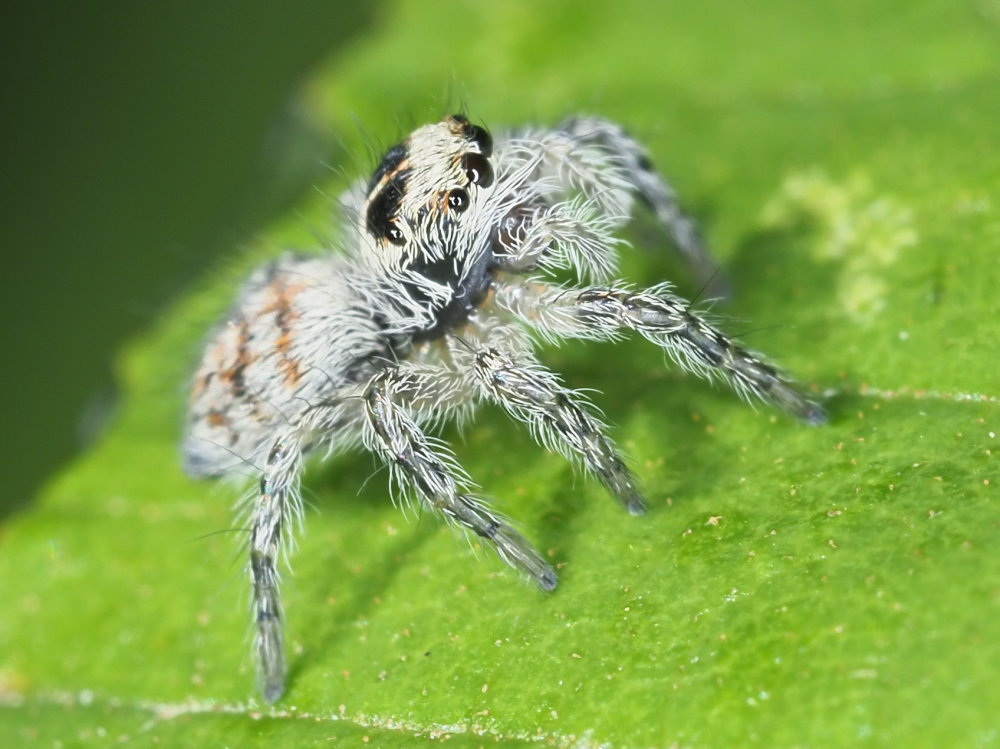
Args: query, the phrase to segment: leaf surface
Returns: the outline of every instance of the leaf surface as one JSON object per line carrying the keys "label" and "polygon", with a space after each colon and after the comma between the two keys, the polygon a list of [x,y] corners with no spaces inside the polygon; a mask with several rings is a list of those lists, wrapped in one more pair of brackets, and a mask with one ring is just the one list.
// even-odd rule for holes
{"label": "leaf surface", "polygon": [[[495,127],[587,111],[626,123],[670,175],[734,280],[734,299],[716,309],[726,327],[826,393],[832,422],[821,430],[803,427],[666,367],[662,355],[640,342],[568,346],[541,354],[573,387],[592,387],[646,488],[652,510],[644,518],[628,518],[600,489],[489,408],[463,433],[444,430],[467,470],[560,568],[560,588],[544,596],[430,518],[395,510],[370,457],[350,454],[310,468],[306,483],[310,507],[285,588],[291,674],[287,696],[272,709],[255,701],[239,531],[230,512],[238,490],[185,480],[175,456],[186,380],[207,324],[226,308],[243,274],[284,246],[321,247],[340,178],[261,236],[240,258],[188,294],[120,358],[123,407],[103,440],[55,478],[37,502],[2,528],[4,571],[0,579],[0,745],[80,745],[125,737],[151,744],[308,746],[339,740],[391,746],[448,738],[451,745],[692,746],[996,745],[1000,726],[1000,575],[996,461],[1000,416],[997,380],[1000,270],[997,4],[841,2],[830,8],[773,0],[763,3],[398,3],[369,36],[317,74],[305,96],[313,115],[353,134],[355,118],[371,129],[346,143],[361,157],[345,171],[371,169],[367,157],[414,125],[464,104],[473,118]],[[638,284],[674,277],[687,295],[697,294],[648,218],[637,221],[623,270]]]}

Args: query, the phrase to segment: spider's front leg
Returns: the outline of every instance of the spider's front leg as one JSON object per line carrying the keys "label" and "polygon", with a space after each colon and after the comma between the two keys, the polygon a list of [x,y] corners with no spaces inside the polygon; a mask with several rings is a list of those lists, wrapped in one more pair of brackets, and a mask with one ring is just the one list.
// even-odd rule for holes
{"label": "spider's front leg", "polygon": [[518,279],[497,283],[496,304],[549,338],[613,339],[623,330],[633,330],[660,347],[684,368],[705,377],[719,376],[742,395],[759,398],[813,425],[823,424],[827,417],[821,406],[806,397],[795,383],[785,377],[759,355],[742,347],[691,309],[688,301],[671,293],[667,284],[636,292],[624,285],[564,288],[533,280]]}
{"label": "spider's front leg", "polygon": [[628,469],[613,442],[605,435],[606,427],[601,420],[592,414],[590,404],[579,394],[563,386],[555,375],[534,361],[519,357],[493,347],[478,350],[474,356],[473,371],[484,395],[500,405],[514,418],[527,424],[536,440],[544,446],[560,453],[570,459],[578,459],[622,504],[631,514],[641,514],[645,509],[635,478]]}
{"label": "spider's front leg", "polygon": [[542,590],[552,590],[556,584],[555,572],[530,543],[467,491],[470,483],[446,448],[436,445],[421,429],[410,414],[407,402],[427,388],[419,373],[396,367],[383,370],[370,381],[364,393],[367,420],[364,431],[365,444],[391,467],[394,481],[402,488],[412,490],[426,506],[439,512],[448,520],[466,528],[493,544],[500,558],[510,566],[528,575]]}

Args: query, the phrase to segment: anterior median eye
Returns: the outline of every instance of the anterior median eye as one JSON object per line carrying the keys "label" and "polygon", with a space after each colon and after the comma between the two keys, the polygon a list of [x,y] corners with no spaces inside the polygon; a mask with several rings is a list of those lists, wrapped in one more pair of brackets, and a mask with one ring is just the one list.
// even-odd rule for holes
{"label": "anterior median eye", "polygon": [[480,154],[469,153],[463,156],[463,167],[466,176],[469,180],[470,184],[474,184],[484,188],[492,185],[494,181],[494,172],[487,158]]}
{"label": "anterior median eye", "polygon": [[450,210],[459,213],[463,212],[469,207],[469,197],[467,191],[460,189],[454,189],[449,192],[447,199],[447,203]]}

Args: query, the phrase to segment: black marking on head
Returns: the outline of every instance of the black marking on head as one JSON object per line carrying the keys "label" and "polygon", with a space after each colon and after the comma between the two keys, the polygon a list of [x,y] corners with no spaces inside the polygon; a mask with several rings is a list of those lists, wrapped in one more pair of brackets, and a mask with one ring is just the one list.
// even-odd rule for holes
{"label": "black marking on head", "polygon": [[466,139],[477,144],[481,153],[487,157],[492,155],[493,147],[493,141],[489,132],[483,128],[479,126],[471,124],[467,117],[461,114],[454,114],[449,118],[460,125],[462,134]]}
{"label": "black marking on head", "polygon": [[406,180],[410,170],[398,170],[369,200],[366,216],[366,223],[369,233],[378,238],[386,240],[398,245],[405,243],[405,238],[395,221],[406,190]]}
{"label": "black marking on head", "polygon": [[408,148],[405,142],[392,147],[384,156],[369,182],[367,189],[369,193],[388,175],[397,170],[402,162],[408,157]]}

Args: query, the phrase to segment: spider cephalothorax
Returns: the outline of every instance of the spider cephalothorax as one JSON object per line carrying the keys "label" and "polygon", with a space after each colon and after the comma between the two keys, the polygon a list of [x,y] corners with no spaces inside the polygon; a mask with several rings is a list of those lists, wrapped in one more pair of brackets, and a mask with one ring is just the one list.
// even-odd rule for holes
{"label": "spider cephalothorax", "polygon": [[774,368],[711,325],[665,283],[641,291],[614,279],[620,242],[614,232],[629,219],[636,197],[649,206],[703,281],[709,282],[715,268],[695,229],[642,147],[614,124],[594,118],[573,118],[552,129],[524,129],[493,138],[459,114],[420,128],[386,153],[371,178],[347,192],[344,202],[355,227],[345,235],[346,252],[312,256],[287,255],[257,271],[245,285],[232,312],[210,339],[195,377],[183,453],[187,471],[195,476],[239,475],[251,466],[260,487],[251,503],[249,551],[258,655],[265,699],[272,702],[282,694],[285,673],[277,565],[283,532],[301,507],[299,485],[304,455],[316,449],[326,454],[361,443],[388,464],[393,488],[486,540],[504,561],[548,591],[557,585],[555,571],[530,543],[488,507],[446,447],[426,433],[436,422],[469,415],[479,402],[496,402],[544,445],[579,463],[634,515],[644,510],[640,489],[595,411],[581,392],[569,389],[533,355],[536,341],[575,338],[609,340],[632,330],[658,346],[682,366],[698,374],[719,377],[745,396],[762,399],[812,424],[824,421],[823,410]]}
{"label": "spider cephalothorax", "polygon": [[369,182],[361,211],[363,252],[370,266],[402,292],[396,299],[398,307],[411,309],[412,324],[403,326],[421,340],[433,339],[462,323],[485,296],[503,251],[500,232],[484,235],[480,227],[510,225],[510,199],[522,191],[528,174],[503,174],[499,180],[490,161],[494,149],[490,134],[461,115],[453,115],[438,123],[422,126],[386,153]]}

